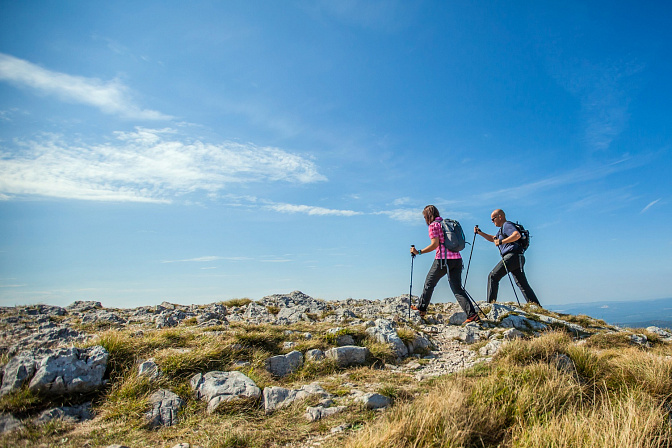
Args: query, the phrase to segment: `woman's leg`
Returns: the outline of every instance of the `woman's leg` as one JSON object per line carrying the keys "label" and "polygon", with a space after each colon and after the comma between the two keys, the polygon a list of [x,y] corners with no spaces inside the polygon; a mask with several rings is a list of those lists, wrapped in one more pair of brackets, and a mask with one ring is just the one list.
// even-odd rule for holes
{"label": "woman's leg", "polygon": [[475,314],[475,310],[470,300],[468,299],[467,294],[461,283],[461,275],[463,268],[463,263],[462,259],[451,259],[447,260],[449,269],[449,280],[451,289],[457,301],[468,316]]}

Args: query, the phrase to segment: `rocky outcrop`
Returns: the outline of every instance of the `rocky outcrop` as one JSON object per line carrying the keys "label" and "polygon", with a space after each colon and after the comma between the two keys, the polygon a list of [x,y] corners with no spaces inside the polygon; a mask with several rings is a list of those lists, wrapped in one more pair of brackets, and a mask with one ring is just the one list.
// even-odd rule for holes
{"label": "rocky outcrop", "polygon": [[29,389],[36,393],[59,395],[78,393],[87,393],[98,389],[103,383],[103,377],[107,366],[108,352],[101,346],[96,346],[86,349],[81,349],[73,347],[68,349],[60,349],[47,354],[37,365],[37,370],[29,384]]}
{"label": "rocky outcrop", "polygon": [[0,395],[5,395],[21,388],[25,383],[29,382],[29,389],[35,393],[58,395],[92,392],[102,385],[108,357],[107,351],[101,346],[95,346],[87,349],[72,348],[53,350],[35,350],[23,352],[11,359],[4,368],[3,381]]}

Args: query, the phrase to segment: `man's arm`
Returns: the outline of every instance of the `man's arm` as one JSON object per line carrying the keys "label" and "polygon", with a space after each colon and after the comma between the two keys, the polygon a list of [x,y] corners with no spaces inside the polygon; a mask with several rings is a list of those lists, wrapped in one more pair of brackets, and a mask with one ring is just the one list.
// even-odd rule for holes
{"label": "man's arm", "polygon": [[495,238],[493,235],[487,234],[481,231],[478,226],[475,226],[474,229],[474,233],[478,234],[488,241],[491,242],[492,242],[496,239]]}

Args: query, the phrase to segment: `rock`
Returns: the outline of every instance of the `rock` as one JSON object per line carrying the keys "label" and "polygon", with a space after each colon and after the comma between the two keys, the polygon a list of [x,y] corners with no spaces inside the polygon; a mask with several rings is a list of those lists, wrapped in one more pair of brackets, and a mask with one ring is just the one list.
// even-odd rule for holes
{"label": "rock", "polygon": [[94,312],[90,312],[84,315],[82,319],[82,324],[106,323],[107,324],[117,324],[115,325],[125,324],[127,321],[116,314],[105,310],[97,310]]}
{"label": "rock", "polygon": [[53,408],[43,411],[34,421],[35,424],[43,424],[55,419],[59,419],[74,423],[92,419],[93,417],[93,413],[91,409],[91,401],[78,406],[65,406]]}
{"label": "rock", "polygon": [[361,365],[365,363],[366,359],[370,352],[367,347],[349,346],[345,346],[343,347],[339,347],[328,350],[324,353],[326,358],[334,359],[339,366],[344,367],[352,365]]}
{"label": "rock", "polygon": [[421,335],[417,335],[412,342],[407,343],[407,346],[409,354],[414,353],[426,352],[433,346],[430,340],[425,337]]}
{"label": "rock", "polygon": [[308,420],[312,422],[331,416],[344,411],[348,407],[344,406],[328,407],[329,408],[318,406],[314,407],[307,407],[305,415]]}
{"label": "rock", "polygon": [[483,347],[479,348],[479,354],[483,356],[493,356],[499,349],[503,345],[503,341],[496,339],[490,341]]}
{"label": "rock", "polygon": [[42,359],[34,376],[30,382],[29,389],[36,393],[43,393],[57,395],[76,393],[86,393],[98,389],[102,384],[108,358],[108,352],[101,346],[95,346],[85,349],[81,349],[73,347],[54,351],[50,353]]}
{"label": "rock", "polygon": [[159,329],[164,328],[168,328],[177,326],[179,322],[175,319],[171,313],[163,313],[158,315],[155,319],[156,328]]}
{"label": "rock", "polygon": [[285,355],[280,355],[271,357],[266,360],[266,369],[275,376],[279,377],[283,377],[298,370],[303,364],[303,355],[298,351],[293,351]]}
{"label": "rock", "polygon": [[389,398],[383,395],[376,393],[367,393],[355,399],[356,403],[357,402],[363,403],[367,409],[376,409],[385,408],[391,405],[391,402]]}
{"label": "rock", "polygon": [[648,343],[648,338],[643,334],[633,334],[629,336],[632,343],[645,347],[647,347],[651,344]]}
{"label": "rock", "polygon": [[28,381],[33,377],[37,369],[37,365],[40,361],[41,357],[34,351],[24,351],[13,357],[4,367],[4,371],[2,383],[0,390],[0,396],[3,396],[19,389]]}
{"label": "rock", "polygon": [[283,350],[287,350],[292,349],[297,345],[295,342],[291,341],[285,341],[283,344]]}
{"label": "rock", "polygon": [[20,420],[16,419],[13,415],[4,413],[0,413],[0,434],[2,434],[17,430],[23,429],[24,427]]}
{"label": "rock", "polygon": [[103,308],[101,302],[95,301],[75,301],[70,305],[66,307],[67,310],[73,312],[84,312]]}
{"label": "rock", "polygon": [[646,330],[663,338],[666,339],[672,338],[672,333],[670,333],[670,332],[655,326],[650,326],[646,328]]}
{"label": "rock", "polygon": [[559,319],[554,318],[552,317],[539,314],[540,315],[536,315],[537,319],[548,324],[562,325],[566,327],[570,330],[577,334],[588,334],[588,331],[584,328],[582,326]]}
{"label": "rock", "polygon": [[482,338],[481,329],[476,325],[472,325],[470,324],[463,327],[451,327],[447,328],[444,334],[449,337],[462,341],[468,344],[471,344]]}
{"label": "rock", "polygon": [[398,357],[402,358],[408,356],[408,349],[397,333],[392,322],[385,319],[376,319],[374,327],[368,328],[364,331],[374,339],[382,343],[387,343],[392,345]]}
{"label": "rock", "polygon": [[138,370],[138,376],[147,376],[151,380],[157,379],[160,375],[160,371],[158,365],[154,362],[153,358],[145,361],[139,365]]}
{"label": "rock", "polygon": [[519,338],[522,338],[526,335],[520,331],[515,328],[509,328],[511,329],[505,331],[503,334],[504,339],[511,340]]}
{"label": "rock", "polygon": [[542,331],[547,329],[548,327],[544,324],[522,316],[511,314],[502,319],[499,325],[502,327],[512,327],[520,330],[527,331],[533,330],[536,331]]}
{"label": "rock", "polygon": [[273,386],[265,388],[263,392],[264,409],[266,413],[270,413],[277,409],[284,408],[290,406],[293,402],[307,398],[307,397],[316,395],[322,398],[331,398],[331,394],[327,393],[318,383],[311,383],[313,384],[302,386],[300,389],[294,390]]}
{"label": "rock", "polygon": [[512,306],[495,303],[490,305],[491,308],[487,315],[488,320],[495,322],[499,321],[501,318],[510,313],[518,309]]}
{"label": "rock", "polygon": [[306,352],[305,356],[305,360],[306,362],[311,361],[317,361],[321,360],[325,358],[325,355],[323,351],[319,349],[311,349]]}
{"label": "rock", "polygon": [[184,406],[185,402],[177,395],[170,391],[162,389],[151,395],[149,399],[152,409],[144,415],[148,421],[149,427],[153,428],[161,426],[172,426],[177,423],[179,410]]}
{"label": "rock", "polygon": [[460,325],[465,322],[467,316],[465,312],[459,311],[461,312],[456,312],[450,315],[448,322],[451,325]]}
{"label": "rock", "polygon": [[242,373],[237,371],[226,372],[218,371],[213,371],[205,374],[197,374],[192,377],[190,381],[191,387],[195,391],[197,399],[203,399],[208,402],[207,411],[210,413],[214,412],[221,403],[238,399],[250,399],[257,400],[261,395],[261,391],[252,380]]}

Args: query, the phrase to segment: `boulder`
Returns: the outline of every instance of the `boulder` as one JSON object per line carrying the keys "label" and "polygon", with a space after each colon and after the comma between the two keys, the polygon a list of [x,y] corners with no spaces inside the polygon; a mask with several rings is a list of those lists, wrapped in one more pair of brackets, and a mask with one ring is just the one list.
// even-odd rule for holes
{"label": "boulder", "polygon": [[163,426],[171,426],[177,423],[179,410],[184,406],[185,402],[177,395],[170,391],[162,389],[156,392],[150,396],[149,401],[152,407],[144,416],[148,421],[148,425],[152,428]]}
{"label": "boulder", "polygon": [[495,339],[490,341],[483,347],[479,348],[479,354],[483,356],[493,356],[500,348],[505,342],[501,340]]}
{"label": "boulder", "polygon": [[153,359],[148,359],[140,364],[138,367],[138,376],[147,376],[151,380],[157,379],[160,375],[160,371],[158,366]]}
{"label": "boulder", "polygon": [[78,406],[65,406],[53,408],[43,411],[34,421],[35,424],[43,424],[55,419],[60,419],[69,422],[75,423],[92,419],[93,417],[93,413],[91,409],[91,401]]}
{"label": "boulder", "polygon": [[285,355],[280,355],[271,357],[266,360],[266,369],[273,375],[279,377],[283,377],[298,370],[303,364],[303,356],[300,352],[295,350]]}
{"label": "boulder", "polygon": [[464,323],[467,318],[467,317],[466,313],[462,311],[458,311],[458,312],[451,313],[448,319],[448,323],[451,325],[460,325]]}
{"label": "boulder", "polygon": [[334,359],[339,366],[344,367],[352,365],[361,365],[365,363],[366,359],[370,352],[367,347],[349,346],[344,346],[331,349],[325,352],[325,358]]}
{"label": "boulder", "polygon": [[368,328],[364,331],[375,340],[382,343],[387,343],[392,345],[398,357],[402,358],[408,356],[408,349],[397,333],[392,322],[385,319],[376,319],[374,327]]}
{"label": "boulder", "polygon": [[221,403],[238,399],[248,399],[257,400],[261,395],[261,390],[252,380],[242,373],[237,371],[224,372],[222,371],[213,371],[205,374],[196,374],[191,378],[190,383],[198,399],[202,399],[208,402],[207,411],[210,413],[214,412]]}
{"label": "boulder", "polygon": [[323,351],[319,349],[311,349],[306,352],[305,356],[305,360],[306,362],[311,361],[317,361],[321,360],[325,358],[325,355]]}
{"label": "boulder", "polygon": [[19,389],[34,376],[37,369],[37,365],[40,361],[42,356],[34,350],[22,352],[10,359],[8,363],[4,367],[4,371],[2,383],[0,390],[0,396],[8,394]]}
{"label": "boulder", "polygon": [[348,407],[344,406],[327,407],[319,406],[314,407],[308,407],[306,410],[305,416],[309,421],[313,422],[336,414],[344,411]]}
{"label": "boulder", "polygon": [[2,434],[17,430],[23,429],[24,425],[16,418],[12,414],[0,413],[0,434]]}
{"label": "boulder", "polygon": [[304,399],[311,396],[318,396],[322,398],[331,398],[331,394],[327,393],[320,385],[316,383],[302,386],[300,389],[294,390],[273,386],[265,388],[263,392],[263,399],[265,412],[270,413],[277,409],[288,407],[295,401]]}
{"label": "boulder", "polygon": [[378,409],[385,408],[391,405],[391,400],[386,396],[376,393],[366,393],[355,399],[355,401],[361,403],[368,409]]}
{"label": "boulder", "polygon": [[500,304],[496,303],[490,304],[491,308],[487,315],[487,319],[491,321],[496,322],[508,314],[519,309],[513,306]]}
{"label": "boulder", "polygon": [[503,318],[499,324],[499,326],[507,328],[514,328],[525,331],[542,331],[548,329],[547,325],[525,317],[518,315],[510,314]]}
{"label": "boulder", "polygon": [[108,353],[103,346],[94,346],[86,349],[80,349],[74,347],[52,351],[42,359],[29,385],[29,389],[34,392],[58,395],[77,393],[86,393],[98,389],[103,383],[103,378],[107,365]]}

